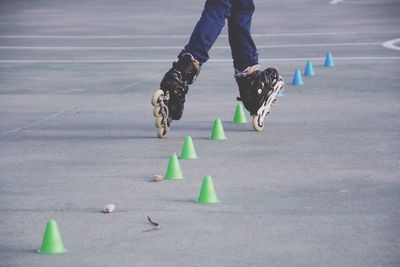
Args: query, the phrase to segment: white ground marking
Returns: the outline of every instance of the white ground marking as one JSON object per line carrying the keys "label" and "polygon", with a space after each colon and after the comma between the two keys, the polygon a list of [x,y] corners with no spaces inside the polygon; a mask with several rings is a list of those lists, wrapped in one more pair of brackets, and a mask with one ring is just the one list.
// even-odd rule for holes
{"label": "white ground marking", "polygon": [[[75,60],[0,60],[0,64],[50,64],[54,63],[73,64],[78,64],[83,63],[92,64],[115,63],[160,63],[171,62],[175,59],[132,59],[110,60],[83,60],[79,59]],[[350,60],[354,61],[373,60],[396,60],[400,59],[400,56],[382,56],[384,57],[376,56],[371,56],[367,57],[335,57],[334,60],[344,60],[342,61]],[[325,57],[301,57],[297,58],[259,58],[259,62],[270,61],[277,62],[313,60],[317,61],[321,60],[325,60]],[[207,62],[232,62],[232,59],[211,59]]]}
{"label": "white ground marking", "polygon": [[397,43],[399,43],[400,45],[400,38],[395,38],[397,39],[394,39],[387,41],[383,43],[382,42],[382,46],[386,48],[400,51],[400,47],[395,45]]}
{"label": "white ground marking", "polygon": [[145,78],[135,82],[112,90],[106,93],[92,98],[81,104],[68,107],[41,119],[36,121],[17,128],[0,133],[0,137],[2,137],[12,133],[15,133],[42,123],[59,116],[60,115],[74,109],[85,106],[97,100],[113,93],[115,93],[136,85],[142,83],[151,79],[152,77],[149,76]]}
{"label": "white ground marking", "polygon": [[[0,39],[186,39],[190,37],[189,35],[0,35]],[[290,33],[253,33],[251,36],[257,38],[262,37],[285,36],[307,36],[330,35],[349,35],[360,34],[360,32],[296,32]],[[221,34],[218,38],[228,38],[228,34]],[[387,33],[395,33],[393,32],[384,32]]]}
{"label": "white ground marking", "polygon": [[[0,50],[175,50],[182,49],[182,46],[143,46],[137,47],[133,46],[125,47],[104,47],[82,46],[68,46],[64,47],[50,46],[0,46]],[[365,42],[355,43],[351,42],[349,43],[328,43],[306,44],[288,44],[266,45],[258,45],[257,48],[278,48],[301,47],[305,47],[340,46],[366,46],[383,45],[379,42]],[[230,49],[230,46],[215,46],[211,49]]]}
{"label": "white ground marking", "polygon": [[[0,60],[0,63],[50,63],[154,63],[171,62],[171,59],[132,59],[130,60]],[[0,38],[46,38],[50,39],[54,38],[77,39],[114,39],[137,38],[186,38],[189,36],[183,35],[173,35],[163,36],[159,35],[145,36],[138,35],[132,36],[127,35],[121,36],[75,36],[59,35],[55,36],[33,35],[2,35]],[[127,88],[149,80],[149,77],[142,80],[116,89],[108,93],[91,99],[79,105],[71,106],[39,120],[11,130],[1,133],[0,137],[26,129],[47,121],[69,111],[86,105],[94,101],[111,93],[117,92]],[[28,46],[24,47],[2,46],[0,49],[24,49],[29,50],[40,49],[47,50],[51,49],[58,50],[134,50],[145,49],[149,50],[166,49],[179,49],[182,47],[167,47],[163,46],[145,47],[30,47]],[[348,46],[371,45],[377,45],[381,43],[372,42],[370,43],[354,43],[308,44],[264,45],[257,48],[290,47],[303,47],[328,46]],[[292,33],[270,34],[254,34],[253,37],[278,36],[293,36],[316,35],[328,35],[345,34],[347,33],[329,32],[323,33]],[[335,57],[335,60],[371,60],[400,59],[400,57]],[[323,60],[326,58],[318,57],[319,58],[283,58],[259,59],[259,61],[292,61],[315,60]],[[400,48],[394,45],[399,39],[394,39],[382,44],[383,46],[391,49],[400,50]],[[232,62],[232,59],[212,59],[208,62]],[[229,49],[229,46],[217,46],[213,49]],[[221,37],[226,39],[227,35],[221,35]]]}

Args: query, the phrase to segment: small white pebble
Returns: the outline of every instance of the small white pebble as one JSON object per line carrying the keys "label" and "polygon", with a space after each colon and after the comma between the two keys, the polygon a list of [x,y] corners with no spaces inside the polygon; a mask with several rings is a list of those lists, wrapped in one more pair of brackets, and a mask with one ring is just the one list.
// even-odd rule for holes
{"label": "small white pebble", "polygon": [[158,182],[163,180],[163,176],[161,175],[157,175],[159,174],[155,175],[154,174],[153,180]]}
{"label": "small white pebble", "polygon": [[105,213],[112,213],[115,209],[115,205],[113,204],[108,204],[104,206],[103,211]]}

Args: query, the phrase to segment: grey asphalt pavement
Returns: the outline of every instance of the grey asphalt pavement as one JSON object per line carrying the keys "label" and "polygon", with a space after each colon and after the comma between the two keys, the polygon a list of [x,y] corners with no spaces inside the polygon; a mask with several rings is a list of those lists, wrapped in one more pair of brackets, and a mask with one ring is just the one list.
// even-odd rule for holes
{"label": "grey asphalt pavement", "polygon": [[[190,88],[182,120],[173,122],[170,133],[163,139],[157,139],[150,99],[181,47],[185,45],[202,9],[204,1],[162,0],[72,1],[47,0],[19,1],[5,0],[0,2],[0,266],[300,266],[400,266],[400,118],[400,40],[400,2],[396,0],[346,0],[340,5],[331,5],[328,0],[305,0],[255,1],[256,11],[253,20],[253,33],[263,67],[275,66],[287,81],[284,95],[273,108],[263,132],[253,132],[251,124],[237,125],[231,123],[236,105],[237,87],[235,83],[226,28],[210,53],[212,59],[203,66],[199,79]],[[185,135],[192,137],[200,159],[180,162],[185,180],[152,182],[153,174],[165,174],[169,154],[180,151]],[[59,255],[41,255],[35,252],[40,247],[46,222],[50,217],[57,221],[67,252]],[[213,205],[195,204],[204,175],[212,175],[220,203]],[[314,62],[315,77],[303,77],[304,86],[291,86],[294,69],[303,69],[308,58]],[[227,140],[219,142],[209,141],[213,120],[218,117],[223,121]],[[334,68],[325,68],[323,64],[326,51],[331,51],[336,64]],[[150,226],[147,215],[160,224],[161,230],[142,233]],[[106,203],[115,203],[116,211],[110,215],[100,212]]]}

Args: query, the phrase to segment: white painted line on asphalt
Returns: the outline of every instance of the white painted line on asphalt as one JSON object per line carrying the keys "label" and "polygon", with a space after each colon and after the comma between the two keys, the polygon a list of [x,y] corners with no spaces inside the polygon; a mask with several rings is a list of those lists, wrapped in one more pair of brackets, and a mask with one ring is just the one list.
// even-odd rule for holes
{"label": "white painted line on asphalt", "polygon": [[[100,46],[96,47],[90,46],[68,46],[64,47],[50,46],[0,46],[0,50],[115,50],[175,50],[182,49],[182,46],[141,46],[137,47],[133,46],[125,47],[108,47]],[[383,45],[379,42],[363,42],[357,43],[351,42],[349,43],[327,43],[305,44],[288,44],[266,45],[259,45],[256,47],[260,49],[265,48],[279,48],[302,47],[316,47],[331,46],[329,47],[338,46],[366,46]],[[230,49],[230,46],[215,46],[211,49]]]}
{"label": "white painted line on asphalt", "polygon": [[[0,39],[185,39],[190,37],[190,35],[0,35]],[[307,36],[330,35],[346,35],[363,34],[360,32],[293,32],[291,33],[253,33],[251,37],[259,38],[257,37],[290,36]],[[222,34],[218,36],[221,38],[228,38],[228,34]],[[395,33],[391,31],[389,31],[384,33]],[[394,32],[399,34],[399,31]],[[367,33],[370,34],[370,32]]]}
{"label": "white painted line on asphalt", "polygon": [[[168,50],[172,50],[181,49],[184,47],[180,46],[144,46],[134,47],[136,46],[128,47],[110,47],[112,46],[107,47],[95,46],[97,47],[89,46],[68,46],[64,47],[50,46],[0,46],[0,50],[114,50]],[[224,47],[220,47],[218,48],[222,48]],[[381,45],[381,43],[378,44]]]}
{"label": "white painted line on asphalt", "polygon": [[[400,56],[361,56],[359,57],[334,57],[334,60],[344,60],[342,61],[351,60],[359,61],[368,60],[396,60],[400,59]],[[314,57],[306,58],[308,57],[304,57],[302,58],[272,58],[270,59],[266,58],[262,58],[258,60],[261,61],[294,61],[313,60],[317,60],[315,61],[321,60],[325,60],[325,57]]]}
{"label": "white painted line on asphalt", "polygon": [[[92,64],[111,63],[160,63],[171,62],[175,59],[135,59],[113,60],[79,60],[81,59],[73,60],[22,60],[0,60],[0,64],[40,64],[63,63],[67,64],[84,63]],[[369,56],[367,57],[335,57],[334,60],[352,60],[356,61],[369,60],[396,60],[400,59],[400,56]],[[320,60],[325,60],[325,57],[300,57],[298,58],[259,58],[259,62],[266,61],[273,61],[277,62],[282,61],[289,61]],[[211,59],[207,62],[232,62],[232,59]]]}
{"label": "white painted line on asphalt", "polygon": [[106,96],[114,93],[119,92],[130,87],[134,86],[152,79],[154,77],[152,76],[148,76],[145,78],[135,82],[112,90],[106,93],[92,98],[81,104],[68,107],[57,112],[53,114],[36,121],[17,128],[0,133],[0,138],[13,133],[17,133],[18,132],[37,125],[47,121],[74,109],[85,106],[97,100]]}
{"label": "white painted line on asphalt", "polygon": [[400,45],[399,47],[394,44],[399,43],[399,46],[400,44],[400,38],[395,38],[397,39],[394,39],[387,41],[383,43],[382,42],[382,46],[389,49],[396,50],[400,51]]}

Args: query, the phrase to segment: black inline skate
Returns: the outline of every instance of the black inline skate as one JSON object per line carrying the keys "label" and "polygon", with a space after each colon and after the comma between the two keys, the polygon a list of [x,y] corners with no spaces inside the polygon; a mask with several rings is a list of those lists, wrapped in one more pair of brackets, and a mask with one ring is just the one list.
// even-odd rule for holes
{"label": "black inline skate", "polygon": [[160,88],[153,95],[151,102],[154,107],[153,114],[155,118],[155,126],[158,128],[157,133],[158,138],[164,137],[168,131],[172,120],[179,120],[182,116],[184,107],[185,97],[189,89],[188,85],[192,84],[199,74],[200,72],[200,63],[190,54],[183,54],[176,63],[175,61],[172,67],[164,76],[160,84]]}
{"label": "black inline skate", "polygon": [[235,77],[239,87],[240,96],[239,100],[241,100],[246,108],[250,113],[253,116],[252,123],[255,130],[260,131],[264,128],[264,120],[270,112],[271,107],[276,101],[278,93],[284,89],[284,83],[283,79],[279,74],[275,68],[268,68],[263,71],[259,71],[260,65],[255,65],[248,68],[242,72],[235,75]]}

